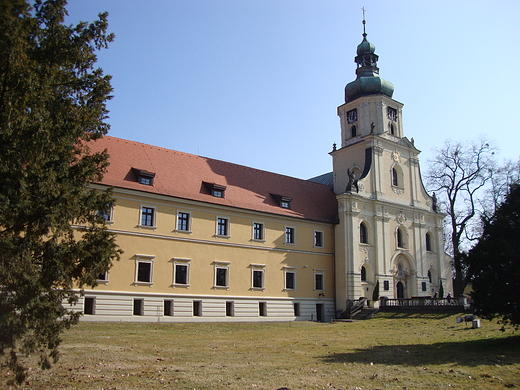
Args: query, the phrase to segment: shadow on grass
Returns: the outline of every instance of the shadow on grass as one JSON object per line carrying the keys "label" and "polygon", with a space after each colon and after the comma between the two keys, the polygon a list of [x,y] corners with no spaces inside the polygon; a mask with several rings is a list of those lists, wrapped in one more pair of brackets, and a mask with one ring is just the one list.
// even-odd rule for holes
{"label": "shadow on grass", "polygon": [[503,338],[490,338],[478,340],[446,342],[430,344],[390,345],[375,346],[371,348],[361,349],[348,353],[337,353],[317,357],[327,363],[342,363],[385,364],[415,366],[422,366],[432,364],[456,364],[466,366],[491,365],[503,365],[520,364],[520,335]]}
{"label": "shadow on grass", "polygon": [[381,311],[374,316],[374,318],[400,319],[412,319],[410,318],[418,319],[422,318],[427,319],[442,319],[450,317],[456,315],[464,316],[464,313],[459,314],[453,312],[442,312],[420,311],[396,312],[385,311]]}

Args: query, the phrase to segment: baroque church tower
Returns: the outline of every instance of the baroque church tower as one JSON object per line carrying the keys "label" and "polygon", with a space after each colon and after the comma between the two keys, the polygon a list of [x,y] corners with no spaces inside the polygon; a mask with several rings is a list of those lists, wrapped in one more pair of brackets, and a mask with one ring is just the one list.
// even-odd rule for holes
{"label": "baroque church tower", "polygon": [[444,215],[438,212],[435,201],[426,191],[421,178],[418,156],[420,152],[404,134],[402,115],[403,104],[393,99],[394,86],[379,76],[378,57],[375,53],[375,46],[368,41],[363,19],[363,41],[358,45],[355,60],[357,67],[355,80],[345,86],[345,103],[338,107],[341,127],[341,145],[330,153],[333,159],[333,187],[338,203],[339,222],[335,229],[336,310],[344,310],[348,300],[356,300],[363,296],[371,301],[375,295],[390,298],[410,298],[416,296],[432,296],[442,289],[447,292],[442,222]]}

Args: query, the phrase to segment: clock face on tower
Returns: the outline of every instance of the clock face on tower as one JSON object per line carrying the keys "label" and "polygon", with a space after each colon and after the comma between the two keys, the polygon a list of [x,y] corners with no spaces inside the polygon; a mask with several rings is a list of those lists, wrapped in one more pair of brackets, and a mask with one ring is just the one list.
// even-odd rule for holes
{"label": "clock face on tower", "polygon": [[353,110],[349,110],[346,115],[347,117],[347,123],[349,124],[353,123],[357,121],[357,109],[351,109]]}

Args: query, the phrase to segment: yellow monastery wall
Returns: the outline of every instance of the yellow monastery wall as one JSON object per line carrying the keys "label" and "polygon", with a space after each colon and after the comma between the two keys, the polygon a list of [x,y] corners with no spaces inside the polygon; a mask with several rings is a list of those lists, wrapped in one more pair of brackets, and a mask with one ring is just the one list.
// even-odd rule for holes
{"label": "yellow monastery wall", "polygon": [[[273,297],[334,297],[333,240],[333,225],[303,220],[176,199],[141,193],[133,193],[123,190],[115,190],[117,202],[113,210],[110,229],[117,233],[117,243],[124,251],[120,261],[114,263],[108,274],[108,282],[99,284],[94,290],[145,293],[202,295],[222,296]],[[173,286],[174,259],[189,259],[189,286]],[[150,284],[136,283],[137,258],[153,261],[152,279]],[[228,288],[215,287],[215,262],[229,263]],[[155,208],[155,223],[153,227],[140,227],[140,211],[142,206]],[[264,289],[260,290],[252,288],[252,265],[264,265]],[[177,215],[179,211],[190,213],[191,219],[191,229],[187,232],[177,232]],[[284,267],[292,267],[296,274],[296,290],[285,290]],[[216,236],[217,217],[228,218],[229,230],[227,237]],[[264,241],[253,240],[253,222],[264,224]],[[324,273],[324,290],[314,291],[315,270]],[[285,244],[285,227],[295,228],[295,244]],[[314,247],[314,230],[323,232],[323,247]]]}

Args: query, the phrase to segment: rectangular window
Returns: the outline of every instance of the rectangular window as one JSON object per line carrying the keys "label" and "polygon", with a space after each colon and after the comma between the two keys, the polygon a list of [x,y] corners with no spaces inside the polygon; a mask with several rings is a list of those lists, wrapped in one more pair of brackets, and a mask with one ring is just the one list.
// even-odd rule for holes
{"label": "rectangular window", "polygon": [[152,274],[151,273],[152,268],[152,264],[148,262],[139,262],[138,264],[137,277],[137,282],[143,282],[150,283]]}
{"label": "rectangular window", "polygon": [[389,291],[389,282],[388,280],[384,280],[383,285],[384,292],[385,291]]}
{"label": "rectangular window", "polygon": [[202,316],[202,301],[193,301],[193,316]]}
{"label": "rectangular window", "polygon": [[267,316],[267,306],[266,302],[259,302],[259,316]]}
{"label": "rectangular window", "polygon": [[294,311],[294,316],[298,317],[301,316],[300,305],[300,303],[299,302],[295,302],[293,303]]}
{"label": "rectangular window", "polygon": [[427,284],[426,282],[422,282],[422,290],[423,292],[427,291]]}
{"label": "rectangular window", "polygon": [[212,196],[220,198],[223,198],[224,196],[224,191],[219,189],[213,189],[212,192]]}
{"label": "rectangular window", "polygon": [[180,284],[184,285],[189,283],[187,283],[188,277],[187,279],[188,273],[188,265],[176,264],[175,267],[175,284]]}
{"label": "rectangular window", "polygon": [[295,290],[296,288],[296,274],[295,269],[291,268],[290,268],[284,270],[285,285],[285,289],[288,290]]}
{"label": "rectangular window", "polygon": [[155,208],[143,206],[141,209],[141,226],[151,226],[151,227],[155,226]]}
{"label": "rectangular window", "polygon": [[173,258],[173,284],[172,282],[173,287],[177,286],[184,287],[189,287],[189,277],[190,265],[191,259],[181,258]]}
{"label": "rectangular window", "polygon": [[83,313],[86,315],[94,315],[95,313],[95,298],[93,297],[85,297],[84,300],[84,309]]}
{"label": "rectangular window", "polygon": [[179,212],[177,216],[177,230],[179,231],[183,231],[187,232],[190,231],[190,214],[185,212]]}
{"label": "rectangular window", "polygon": [[164,316],[173,316],[173,300],[164,300]]}
{"label": "rectangular window", "polygon": [[102,216],[105,221],[108,222],[113,222],[113,209],[107,204],[105,209],[97,211],[98,215]]}
{"label": "rectangular window", "polygon": [[226,218],[217,218],[217,235],[220,236],[228,236],[229,234],[229,220]]}
{"label": "rectangular window", "polygon": [[292,244],[296,243],[295,242],[295,229],[292,227],[286,227],[285,230],[285,243]]}
{"label": "rectangular window", "polygon": [[220,288],[229,288],[229,263],[227,262],[214,262],[215,275],[214,278],[214,287],[215,289]]}
{"label": "rectangular window", "polygon": [[314,284],[315,290],[316,291],[324,291],[324,270],[315,270],[314,272],[315,286]]}
{"label": "rectangular window", "polygon": [[142,316],[144,313],[144,300],[142,299],[134,299],[133,302],[133,315]]}
{"label": "rectangular window", "polygon": [[253,223],[253,239],[256,240],[264,240],[264,227],[262,223],[255,223],[257,222]]}
{"label": "rectangular window", "polygon": [[104,282],[108,281],[108,273],[106,272],[104,273],[102,273],[98,275],[97,280],[100,281]]}
{"label": "rectangular window", "polygon": [[253,288],[263,288],[263,271],[261,270],[254,270],[253,273]]}
{"label": "rectangular window", "polygon": [[138,180],[139,184],[148,185],[148,186],[152,186],[153,182],[153,178],[144,176],[140,176]]}
{"label": "rectangular window", "polygon": [[227,269],[225,268],[217,268],[216,271],[216,286],[220,286],[224,287],[227,286]]}
{"label": "rectangular window", "polygon": [[136,265],[134,285],[152,285],[153,267],[154,258],[150,256],[140,255],[136,255]]}
{"label": "rectangular window", "polygon": [[226,316],[234,316],[234,302],[232,301],[227,301],[226,304]]}
{"label": "rectangular window", "polygon": [[317,247],[323,247],[323,232],[321,231],[314,231],[314,246]]}

